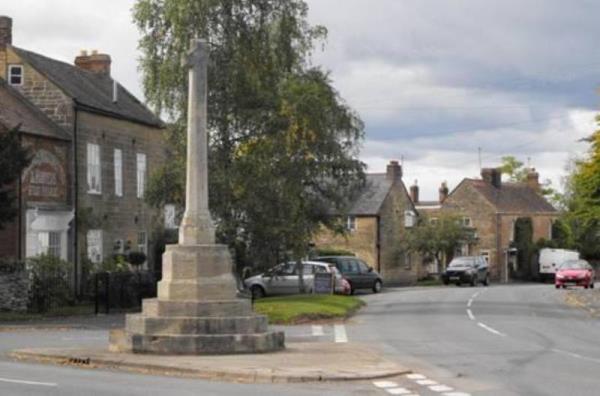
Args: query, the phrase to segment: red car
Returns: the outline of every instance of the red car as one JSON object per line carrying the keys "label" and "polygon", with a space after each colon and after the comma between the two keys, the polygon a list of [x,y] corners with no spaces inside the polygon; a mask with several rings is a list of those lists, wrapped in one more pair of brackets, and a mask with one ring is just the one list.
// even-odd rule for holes
{"label": "red car", "polygon": [[588,262],[584,260],[567,260],[558,267],[555,277],[555,287],[558,288],[562,287],[565,288],[569,285],[582,286],[585,288],[594,288],[595,276],[594,270]]}

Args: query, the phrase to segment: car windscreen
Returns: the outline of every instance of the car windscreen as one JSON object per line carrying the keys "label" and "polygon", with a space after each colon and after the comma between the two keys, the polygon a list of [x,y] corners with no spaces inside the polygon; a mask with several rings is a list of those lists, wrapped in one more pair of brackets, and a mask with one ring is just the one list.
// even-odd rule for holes
{"label": "car windscreen", "polygon": [[563,262],[559,267],[559,269],[563,270],[568,269],[587,269],[589,268],[589,264],[585,261],[581,260],[570,260]]}
{"label": "car windscreen", "polygon": [[472,258],[456,258],[450,263],[449,267],[473,267],[474,265],[474,259]]}

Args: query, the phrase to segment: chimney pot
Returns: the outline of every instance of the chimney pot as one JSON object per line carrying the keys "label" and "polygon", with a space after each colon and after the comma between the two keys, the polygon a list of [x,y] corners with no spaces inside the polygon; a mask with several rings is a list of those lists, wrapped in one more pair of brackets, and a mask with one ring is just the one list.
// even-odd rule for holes
{"label": "chimney pot", "polygon": [[387,166],[386,174],[388,179],[394,181],[403,179],[402,178],[402,167],[400,166],[398,161],[390,161],[390,162]]}
{"label": "chimney pot", "polygon": [[100,54],[97,50],[93,50],[91,55],[87,55],[87,51],[82,51],[81,55],[77,56],[74,62],[76,66],[82,69],[101,75],[105,75],[109,76],[111,69],[111,57],[107,54]]}
{"label": "chimney pot", "polygon": [[501,188],[501,176],[502,174],[500,169],[498,168],[483,168],[481,171],[481,176],[483,180],[487,183],[488,183],[497,188]]}
{"label": "chimney pot", "polygon": [[7,16],[0,16],[0,50],[5,50],[8,45],[12,45],[12,19]]}
{"label": "chimney pot", "polygon": [[440,187],[439,190],[439,202],[442,203],[443,203],[448,196],[449,192],[449,191],[446,180],[445,182],[442,182]]}
{"label": "chimney pot", "polygon": [[413,185],[410,188],[410,192],[411,198],[414,204],[417,204],[419,201],[419,187],[416,179]]}
{"label": "chimney pot", "polygon": [[535,168],[530,168],[527,174],[527,185],[531,188],[538,192],[541,191],[541,187],[539,181],[539,173],[537,172]]}

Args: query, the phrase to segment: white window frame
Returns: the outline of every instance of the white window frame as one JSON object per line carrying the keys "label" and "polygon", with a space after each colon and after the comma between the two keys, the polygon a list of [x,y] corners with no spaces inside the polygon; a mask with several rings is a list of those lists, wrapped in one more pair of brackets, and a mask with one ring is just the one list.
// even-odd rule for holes
{"label": "white window frame", "polygon": [[56,257],[61,258],[62,248],[62,232],[52,231],[42,231],[38,233],[39,249],[37,254],[44,254],[51,255]]}
{"label": "white window frame", "polygon": [[93,230],[88,230],[86,238],[87,246],[87,256],[90,261],[95,264],[100,264],[103,260],[103,237],[102,230],[98,229],[91,229]]}
{"label": "white window frame", "polygon": [[[9,85],[14,86],[22,86],[24,81],[24,70],[23,65],[13,64],[9,64],[8,67],[8,81]],[[17,77],[21,78],[19,83],[13,83],[12,81],[13,75],[14,77],[13,70],[18,70],[16,69],[20,70],[20,75]]]}
{"label": "white window frame", "polygon": [[165,229],[177,229],[178,227],[176,221],[176,206],[173,204],[165,204],[164,209],[164,225]]}
{"label": "white window frame", "polygon": [[416,224],[416,214],[411,210],[406,210],[404,213],[404,224],[405,228],[411,228],[415,226]]}
{"label": "white window frame", "polygon": [[[88,194],[102,194],[102,179],[101,162],[101,158],[100,145],[92,143],[87,143],[87,172]],[[94,185],[94,177],[96,177],[97,181],[96,185]]]}
{"label": "white window frame", "polygon": [[136,177],[137,183],[137,198],[142,198],[144,197],[146,178],[147,166],[146,155],[143,153],[136,153],[136,171],[137,179]]}
{"label": "white window frame", "polygon": [[351,232],[355,232],[357,229],[356,217],[354,216],[348,216],[346,220],[346,229]]}
{"label": "white window frame", "polygon": [[122,150],[120,149],[114,149],[113,155],[114,157],[114,172],[115,192],[115,196],[119,197],[123,197],[123,170],[122,163],[123,165]]}

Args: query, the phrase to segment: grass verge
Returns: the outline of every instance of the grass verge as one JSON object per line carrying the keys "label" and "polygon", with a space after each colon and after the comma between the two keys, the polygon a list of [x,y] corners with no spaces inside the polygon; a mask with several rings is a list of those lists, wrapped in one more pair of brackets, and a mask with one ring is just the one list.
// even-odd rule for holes
{"label": "grass verge", "polygon": [[296,295],[290,296],[265,298],[255,301],[254,308],[256,312],[267,316],[270,324],[292,324],[305,323],[318,320],[329,319],[347,318],[365,304],[361,299],[351,296],[327,295]]}
{"label": "grass verge", "polygon": [[5,322],[15,322],[24,321],[39,320],[44,318],[89,315],[94,314],[94,305],[75,305],[73,306],[67,306],[55,308],[45,313],[15,312],[0,312],[0,323]]}

